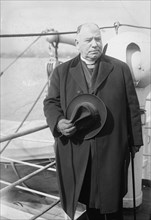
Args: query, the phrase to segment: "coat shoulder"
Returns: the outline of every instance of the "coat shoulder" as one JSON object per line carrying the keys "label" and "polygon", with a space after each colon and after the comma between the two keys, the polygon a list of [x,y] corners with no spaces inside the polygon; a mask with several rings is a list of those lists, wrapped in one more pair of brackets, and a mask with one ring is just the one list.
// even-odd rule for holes
{"label": "coat shoulder", "polygon": [[126,62],[123,62],[123,61],[113,57],[106,55],[105,54],[105,58],[106,60],[114,65],[119,65],[119,66],[127,68],[128,66]]}
{"label": "coat shoulder", "polygon": [[79,56],[77,56],[63,63],[56,67],[57,70],[58,68],[58,71],[61,71],[69,68],[75,65],[75,63],[76,65],[79,60]]}

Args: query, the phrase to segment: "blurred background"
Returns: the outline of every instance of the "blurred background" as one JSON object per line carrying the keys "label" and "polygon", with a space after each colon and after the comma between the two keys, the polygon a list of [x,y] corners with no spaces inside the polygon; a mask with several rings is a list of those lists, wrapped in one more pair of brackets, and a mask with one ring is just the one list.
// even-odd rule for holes
{"label": "blurred background", "polygon": [[[132,1],[119,0],[117,1],[50,1],[35,1],[22,1],[24,0],[17,1],[13,0],[7,1],[2,0],[0,4],[1,4],[1,34],[17,34],[36,33],[40,33],[45,30],[53,28],[58,31],[76,31],[77,26],[83,23],[88,22],[93,22],[97,23],[100,27],[105,26],[110,26],[114,25],[114,22],[119,22],[122,24],[127,24],[145,26],[150,27],[150,1],[145,0],[143,1],[138,0]],[[34,37],[26,37],[24,38],[1,38],[1,56],[15,56],[24,49],[25,49],[30,42],[33,41]],[[48,56],[48,46],[45,41],[45,37],[41,37],[43,38],[27,52],[25,56],[31,56],[44,57]],[[59,45],[59,51],[61,56],[66,56],[66,51],[71,54],[76,52],[75,48],[67,45]],[[103,29],[102,32],[103,41],[104,43],[115,35],[114,29]],[[132,30],[132,28],[122,27],[119,29],[119,33],[124,32],[122,31]],[[149,34],[149,31],[144,29],[136,29],[134,30],[143,32]]]}

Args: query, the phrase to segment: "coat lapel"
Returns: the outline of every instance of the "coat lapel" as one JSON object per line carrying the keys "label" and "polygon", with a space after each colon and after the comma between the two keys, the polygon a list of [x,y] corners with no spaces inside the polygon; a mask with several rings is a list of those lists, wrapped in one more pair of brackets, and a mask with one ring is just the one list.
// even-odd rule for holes
{"label": "coat lapel", "polygon": [[88,93],[88,89],[86,81],[84,75],[80,61],[75,66],[70,68],[70,71],[71,75],[79,86],[84,93]]}
{"label": "coat lapel", "polygon": [[91,90],[93,94],[96,94],[98,89],[105,80],[109,75],[113,69],[113,65],[109,62],[106,60],[105,59],[103,56],[98,62],[96,67],[94,71],[94,73],[92,79],[92,88]]}
{"label": "coat lapel", "polygon": [[[96,94],[98,89],[105,80],[109,75],[113,69],[113,67],[112,63],[109,62],[107,58],[106,58],[102,55],[98,61],[95,69],[93,74],[92,81],[91,93]],[[70,70],[71,75],[79,86],[84,93],[89,93],[88,88],[85,77],[83,72],[81,62],[80,64],[80,59],[78,56],[75,64],[70,68],[69,72]]]}

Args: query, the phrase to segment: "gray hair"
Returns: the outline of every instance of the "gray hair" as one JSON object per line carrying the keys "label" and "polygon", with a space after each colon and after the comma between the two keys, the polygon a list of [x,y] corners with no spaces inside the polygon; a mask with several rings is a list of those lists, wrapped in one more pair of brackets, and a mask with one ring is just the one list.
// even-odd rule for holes
{"label": "gray hair", "polygon": [[77,27],[77,34],[79,34],[80,33],[83,26],[87,26],[88,27],[92,25],[94,25],[99,29],[100,29],[98,25],[94,23],[83,23],[85,24],[81,24],[81,25]]}

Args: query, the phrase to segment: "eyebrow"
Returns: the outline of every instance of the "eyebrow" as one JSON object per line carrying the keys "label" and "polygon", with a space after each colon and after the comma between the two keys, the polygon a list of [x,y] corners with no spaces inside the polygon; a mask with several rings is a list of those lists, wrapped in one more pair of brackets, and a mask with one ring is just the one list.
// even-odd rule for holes
{"label": "eyebrow", "polygon": [[85,38],[85,40],[89,40],[94,38],[95,39],[100,39],[101,41],[101,37],[99,36],[97,37],[89,37]]}

